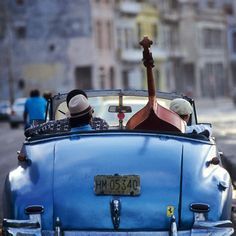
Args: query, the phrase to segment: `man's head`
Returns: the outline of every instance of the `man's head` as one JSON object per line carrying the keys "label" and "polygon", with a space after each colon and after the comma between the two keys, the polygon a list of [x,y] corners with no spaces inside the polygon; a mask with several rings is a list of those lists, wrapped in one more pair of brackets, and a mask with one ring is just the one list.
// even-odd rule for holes
{"label": "man's head", "polygon": [[33,89],[35,90],[31,90],[30,93],[30,97],[39,97],[40,95],[40,91],[37,89]]}
{"label": "man's head", "polygon": [[75,96],[81,94],[87,98],[87,95],[83,90],[75,89],[71,91],[67,94],[66,103],[67,101],[67,106],[68,106],[71,99]]}
{"label": "man's head", "polygon": [[193,110],[193,109],[190,103],[186,100],[182,98],[177,98],[173,100],[172,100],[170,104],[170,110],[171,110],[178,114],[181,118],[187,122],[188,122],[189,119],[191,114],[192,114]]}
{"label": "man's head", "polygon": [[70,121],[71,127],[81,126],[82,125],[89,124],[92,117],[92,114],[93,110],[89,104],[88,100],[84,95],[80,94],[73,96],[69,101],[68,107],[70,114]]}

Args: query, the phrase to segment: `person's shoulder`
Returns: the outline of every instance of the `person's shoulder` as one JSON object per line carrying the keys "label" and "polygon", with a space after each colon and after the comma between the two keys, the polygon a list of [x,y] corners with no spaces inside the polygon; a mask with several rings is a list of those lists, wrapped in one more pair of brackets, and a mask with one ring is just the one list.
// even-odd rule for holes
{"label": "person's shoulder", "polygon": [[196,132],[195,133],[204,135],[208,137],[210,137],[212,134],[212,130],[210,126],[209,125],[199,124],[195,124],[193,125],[187,126],[186,129],[186,133],[192,133]]}
{"label": "person's shoulder", "polygon": [[41,96],[37,97],[35,99],[42,102],[46,102],[45,98],[44,98]]}
{"label": "person's shoulder", "polygon": [[47,100],[45,98],[41,97],[40,98],[40,99],[43,104],[47,104]]}
{"label": "person's shoulder", "polygon": [[92,128],[96,130],[107,130],[109,127],[108,123],[103,119],[99,117],[93,117],[91,124]]}

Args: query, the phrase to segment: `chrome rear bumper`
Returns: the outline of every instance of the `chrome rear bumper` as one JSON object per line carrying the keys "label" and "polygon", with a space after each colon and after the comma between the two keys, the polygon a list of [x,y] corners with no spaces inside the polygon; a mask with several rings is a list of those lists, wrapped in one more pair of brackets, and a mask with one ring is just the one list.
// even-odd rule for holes
{"label": "chrome rear bumper", "polygon": [[45,231],[41,229],[39,222],[30,220],[3,220],[3,235],[8,235],[17,236],[21,235],[34,236],[62,236],[60,235],[69,236],[106,236],[110,235],[127,236],[171,236],[169,235],[176,236],[224,236],[222,235],[228,236],[233,234],[234,230],[231,221],[208,222],[208,221],[199,222],[193,226],[192,230],[170,232],[170,231],[161,232],[153,231],[128,231],[130,232],[124,231],[64,231],[56,229],[55,231]]}

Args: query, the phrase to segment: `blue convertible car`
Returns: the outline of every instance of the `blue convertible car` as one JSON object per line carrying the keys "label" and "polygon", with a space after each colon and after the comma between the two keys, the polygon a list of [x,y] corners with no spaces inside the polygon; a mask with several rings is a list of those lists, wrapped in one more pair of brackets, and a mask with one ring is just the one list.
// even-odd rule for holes
{"label": "blue convertible car", "polygon": [[[49,134],[40,134],[27,138],[24,143],[17,168],[9,173],[5,183],[3,233],[7,235],[132,235],[156,235],[160,236],[179,235],[232,235],[233,227],[230,220],[232,192],[230,176],[222,166],[220,154],[212,137],[208,138],[199,134],[187,134],[177,131],[134,129],[127,129],[127,123],[135,113],[147,103],[147,91],[114,90],[110,91],[104,91],[87,91],[91,103],[95,111],[94,115],[105,119],[109,125],[109,130],[101,130],[74,132],[63,132],[55,130]],[[59,120],[66,119],[67,108],[65,100],[67,94],[58,94],[51,101],[48,107],[48,120]],[[157,93],[158,102],[167,109],[171,100],[179,96],[172,93]],[[189,99],[194,109],[191,119],[190,124],[197,124],[197,114],[193,99]]]}
{"label": "blue convertible car", "polygon": [[[94,116],[104,118],[109,125],[109,129],[101,130],[70,132],[67,115],[66,94],[59,94],[52,99],[48,107],[48,120],[58,120],[58,122],[49,122],[49,132],[45,134],[44,127],[26,140],[18,157],[19,161],[19,166],[8,174],[5,184],[5,192],[3,230],[5,235],[123,235],[155,235],[159,236],[194,235],[231,235],[234,231],[230,219],[231,211],[232,189],[231,182],[228,172],[221,166],[221,157],[213,138],[194,133],[185,135],[186,124],[178,115],[168,109],[171,99],[178,97],[176,94],[156,93],[152,72],[153,60],[149,49],[152,42],[145,36],[140,43],[143,47],[143,61],[147,71],[148,91],[130,91],[126,90],[100,91],[87,91],[90,103],[94,109]],[[187,98],[193,107],[193,113],[188,125],[197,124],[197,117],[194,101]],[[67,128],[61,130],[62,124]]]}

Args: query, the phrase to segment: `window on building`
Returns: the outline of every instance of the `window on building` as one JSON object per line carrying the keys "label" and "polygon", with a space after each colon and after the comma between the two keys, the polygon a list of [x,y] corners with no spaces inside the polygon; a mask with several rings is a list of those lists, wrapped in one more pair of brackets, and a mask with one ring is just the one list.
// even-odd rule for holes
{"label": "window on building", "polygon": [[122,48],[123,36],[122,38],[123,32],[123,30],[119,28],[117,30],[117,43],[118,49],[121,49]]}
{"label": "window on building", "polygon": [[129,46],[129,29],[126,28],[125,31],[125,48],[128,48]]}
{"label": "window on building", "polygon": [[112,25],[110,21],[107,21],[107,33],[108,37],[107,35],[108,44],[108,48],[111,49],[112,49],[113,41],[113,36],[112,38],[113,34],[112,29]]}
{"label": "window on building", "polygon": [[140,38],[141,40],[142,36],[141,23],[138,23],[137,26],[137,34],[139,40]]}
{"label": "window on building", "polygon": [[178,1],[176,0],[171,0],[170,3],[171,8],[174,10],[176,10],[178,7]]}
{"label": "window on building", "polygon": [[158,29],[156,24],[152,24],[152,31],[153,37],[153,41],[157,42],[158,38]]}
{"label": "window on building", "polygon": [[214,8],[215,6],[215,1],[213,0],[208,0],[207,2],[207,6],[210,8]]}
{"label": "window on building", "polygon": [[203,29],[203,47],[206,49],[219,49],[223,47],[223,34],[222,30],[218,29],[212,29],[207,28]]}
{"label": "window on building", "polygon": [[172,49],[176,49],[178,47],[179,43],[179,39],[177,27],[171,27],[169,32],[170,36],[169,34],[170,39],[170,43],[169,47]]}
{"label": "window on building", "polygon": [[16,0],[16,4],[19,5],[24,5],[25,1],[23,0]]}
{"label": "window on building", "polygon": [[100,87],[101,89],[105,89],[105,76],[106,78],[105,73],[105,68],[104,67],[100,67],[99,70],[100,83]]}
{"label": "window on building", "polygon": [[210,46],[210,38],[209,38],[211,30],[209,29],[204,29],[203,32],[203,42],[204,48],[209,48]]}
{"label": "window on building", "polygon": [[225,70],[222,63],[206,63],[202,71],[201,76],[201,89],[203,96],[211,97],[213,98],[217,96],[222,96],[226,95],[227,91],[226,75]]}
{"label": "window on building", "polygon": [[50,52],[53,52],[55,49],[55,45],[54,44],[50,44],[48,48]]}
{"label": "window on building", "polygon": [[128,71],[123,71],[122,73],[122,77],[123,85],[124,89],[128,89],[129,87],[128,75]]}
{"label": "window on building", "polygon": [[4,37],[4,22],[0,17],[0,39],[3,39]]}
{"label": "window on building", "polygon": [[160,46],[165,49],[168,49],[170,44],[170,35],[169,37],[170,33],[169,26],[163,25],[161,29],[160,38]]}
{"label": "window on building", "polygon": [[179,4],[178,1],[179,0],[159,0],[159,8],[163,11],[170,12],[171,10],[175,10],[177,9]]}
{"label": "window on building", "polygon": [[168,4],[170,4],[168,0],[160,0],[159,6],[162,11],[169,11],[170,7],[170,5]]}
{"label": "window on building", "polygon": [[233,53],[236,53],[236,32],[234,32],[232,36],[232,45]]}
{"label": "window on building", "polygon": [[194,94],[194,86],[195,70],[194,63],[185,63],[187,64],[183,64],[183,83],[184,91],[186,95],[192,97]]}
{"label": "window on building", "polygon": [[96,23],[96,36],[97,48],[102,49],[102,26],[101,21],[98,20]]}
{"label": "window on building", "polygon": [[109,75],[110,77],[110,88],[113,89],[115,88],[114,74],[114,68],[112,67],[110,67]]}
{"label": "window on building", "polygon": [[231,62],[232,73],[233,85],[236,86],[236,62]]}
{"label": "window on building", "polygon": [[225,3],[223,6],[224,12],[229,15],[233,15],[234,13],[234,9],[232,5],[232,3]]}
{"label": "window on building", "polygon": [[76,67],[75,70],[75,77],[76,87],[82,89],[92,89],[92,72],[91,67],[87,66],[89,67]]}
{"label": "window on building", "polygon": [[18,28],[17,26],[15,30],[16,36],[18,39],[22,39],[26,38],[26,27],[24,26],[18,26]]}

